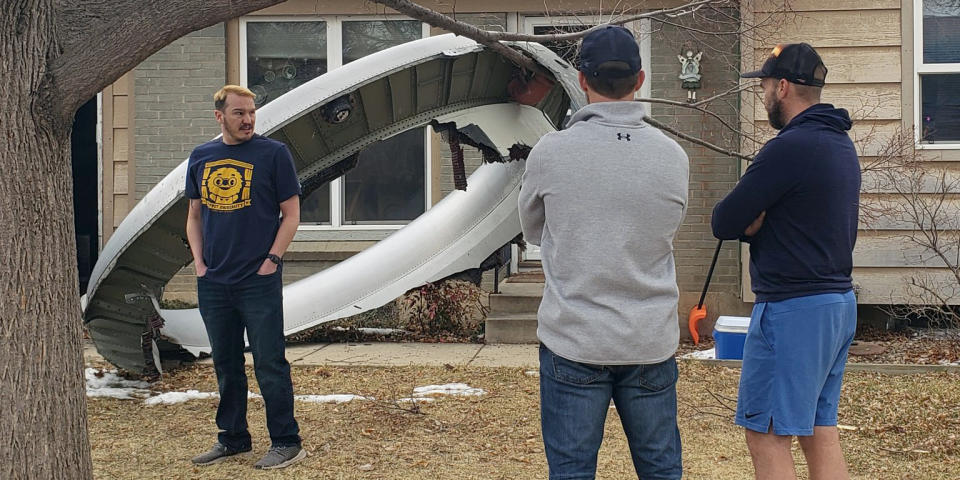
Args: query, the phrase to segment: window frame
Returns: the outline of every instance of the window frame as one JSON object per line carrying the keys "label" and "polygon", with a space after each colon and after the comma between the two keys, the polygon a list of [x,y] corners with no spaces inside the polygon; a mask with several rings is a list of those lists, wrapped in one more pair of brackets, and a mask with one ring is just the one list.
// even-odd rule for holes
{"label": "window frame", "polygon": [[914,28],[913,37],[913,98],[914,140],[915,148],[922,150],[960,150],[960,139],[949,143],[922,143],[920,137],[922,129],[921,120],[922,116],[921,79],[922,75],[953,74],[960,75],[960,63],[924,63],[923,58],[924,45],[923,40],[923,0],[913,0],[913,24]]}
{"label": "window frame", "polygon": [[[247,88],[247,55],[248,51],[247,40],[247,24],[267,22],[325,22],[327,39],[327,73],[343,65],[342,23],[353,21],[389,21],[416,20],[402,15],[256,15],[240,17],[239,22],[239,69],[240,85]],[[343,200],[345,188],[341,176],[330,182],[330,224],[310,223],[300,224],[298,231],[346,231],[399,230],[413,220],[403,222],[350,224],[343,221],[344,207]],[[432,144],[428,127],[423,127],[424,147],[424,211],[429,210],[433,204],[432,191]],[[422,22],[422,39],[430,36],[430,25]]]}
{"label": "window frame", "polygon": [[[640,89],[634,97],[639,98],[650,98],[652,94],[652,70],[651,23],[650,19],[641,19],[636,21],[625,23],[624,26],[636,35],[640,50],[643,71],[646,79]],[[528,15],[520,15],[518,28],[521,32],[532,34],[535,27],[548,26],[563,26],[589,24],[594,25],[601,23],[601,15],[559,16]],[[651,112],[651,105],[647,102],[643,102],[647,112]]]}

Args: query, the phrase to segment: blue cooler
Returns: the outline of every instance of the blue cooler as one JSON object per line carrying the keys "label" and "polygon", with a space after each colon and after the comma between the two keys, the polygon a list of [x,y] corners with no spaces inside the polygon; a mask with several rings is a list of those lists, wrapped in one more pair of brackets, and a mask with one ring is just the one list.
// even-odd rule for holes
{"label": "blue cooler", "polygon": [[750,317],[719,316],[713,331],[713,336],[715,340],[716,359],[729,359],[742,360],[743,354],[743,349],[750,322]]}

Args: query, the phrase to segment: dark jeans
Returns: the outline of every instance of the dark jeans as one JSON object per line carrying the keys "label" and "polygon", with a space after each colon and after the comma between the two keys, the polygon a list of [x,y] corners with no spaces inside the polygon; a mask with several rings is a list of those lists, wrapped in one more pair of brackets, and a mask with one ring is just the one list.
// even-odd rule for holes
{"label": "dark jeans", "polygon": [[682,474],[681,444],[677,421],[676,381],[678,373],[675,358],[649,365],[594,365],[575,362],[559,357],[541,343],[540,352],[541,423],[550,479],[595,479],[598,452],[603,438],[605,421],[612,398],[626,435],[635,469],[639,479],[680,479]]}
{"label": "dark jeans", "polygon": [[247,377],[244,366],[244,331],[246,330],[254,360],[254,370],[265,403],[267,424],[272,444],[276,446],[300,445],[299,428],[294,416],[294,404],[290,366],[285,357],[282,300],[282,274],[280,270],[269,276],[253,275],[233,285],[224,285],[198,278],[198,294],[199,308],[209,337],[218,384],[220,397],[216,420],[219,431],[218,441],[229,448],[244,449],[252,445],[246,418],[248,397]]}

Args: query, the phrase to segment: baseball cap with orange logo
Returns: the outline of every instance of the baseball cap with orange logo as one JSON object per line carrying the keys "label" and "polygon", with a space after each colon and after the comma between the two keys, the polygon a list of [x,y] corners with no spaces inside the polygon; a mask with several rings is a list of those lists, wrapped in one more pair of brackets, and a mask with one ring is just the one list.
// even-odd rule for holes
{"label": "baseball cap with orange logo", "polygon": [[804,43],[797,43],[793,44],[778,44],[764,63],[760,70],[741,74],[741,78],[782,78],[796,84],[820,87],[824,86],[827,70],[820,57],[811,45]]}

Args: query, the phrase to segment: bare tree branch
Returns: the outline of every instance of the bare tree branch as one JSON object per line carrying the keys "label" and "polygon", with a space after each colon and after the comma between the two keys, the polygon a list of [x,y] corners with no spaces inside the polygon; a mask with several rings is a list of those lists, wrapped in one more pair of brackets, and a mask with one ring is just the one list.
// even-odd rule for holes
{"label": "bare tree branch", "polygon": [[[529,34],[510,32],[497,32],[487,31],[468,25],[464,29],[464,24],[446,15],[421,6],[407,0],[369,0],[375,3],[381,4],[402,13],[430,24],[476,40],[481,43],[476,37],[481,37],[488,41],[518,41],[535,42],[576,41],[591,32],[609,25],[620,25],[647,18],[653,18],[662,17],[675,18],[691,14],[708,5],[725,5],[730,6],[730,0],[696,0],[676,7],[663,9],[629,16],[613,18],[608,22],[577,32],[568,32],[552,34]],[[454,31],[453,27],[463,32]]]}
{"label": "bare tree branch", "polygon": [[649,117],[644,117],[645,122],[655,127],[671,134],[677,137],[705,147],[716,152],[748,161],[753,161],[753,156],[744,154],[731,150],[723,148],[701,139],[692,135],[686,134],[663,123],[655,120]]}
{"label": "bare tree branch", "polygon": [[456,20],[448,16],[406,0],[369,0],[393,9],[410,17],[459,35],[472,39],[498,53],[512,62],[528,71],[546,74],[543,68],[531,59],[517,51],[499,42],[500,39],[495,37],[501,32],[494,32],[483,30],[471,25]]}
{"label": "bare tree branch", "polygon": [[[870,227],[883,218],[894,221],[907,248],[920,251],[915,255],[904,253],[905,264],[914,266],[912,272],[904,276],[903,299],[893,300],[885,310],[894,317],[903,320],[919,318],[925,319],[933,325],[960,326],[960,311],[956,306],[960,301],[960,231],[960,223],[951,204],[960,192],[960,179],[951,179],[945,170],[938,170],[937,164],[926,159],[915,149],[913,131],[896,133],[881,149],[877,159],[866,164],[862,169],[865,178],[873,183],[864,184],[865,193],[874,197],[880,196],[861,220]],[[936,258],[935,264],[927,263]],[[942,274],[949,271],[949,277]]]}
{"label": "bare tree branch", "polygon": [[[407,0],[370,0],[429,24],[472,39],[496,51],[518,65],[528,70],[542,72],[541,68],[530,59],[517,51],[504,45],[499,41],[528,41],[537,42],[574,41],[603,26],[599,25],[579,32],[538,35],[486,31],[459,21],[446,15],[421,6]],[[695,0],[676,7],[612,19],[610,24],[622,24],[645,18],[663,17],[676,18],[692,14],[706,6],[732,5],[729,0]],[[718,120],[725,127],[739,134],[739,129],[716,113],[702,107],[719,98],[748,89],[750,85],[734,85],[722,93],[694,103],[688,103],[662,99],[646,98],[638,100],[664,104],[697,110]],[[723,148],[692,135],[686,134],[661,122],[645,117],[646,122],[677,137],[705,147],[722,154],[750,161],[754,158],[729,149]]]}
{"label": "bare tree branch", "polygon": [[[703,113],[714,118],[718,121],[725,127],[732,131],[737,131],[737,128],[728,121],[718,114],[705,108],[699,107],[697,104],[657,98],[637,98],[636,101],[662,104],[686,108],[692,109]],[[731,92],[726,93],[730,94]]]}
{"label": "bare tree branch", "polygon": [[[58,105],[54,106],[63,118],[71,118],[78,107],[154,53],[173,41],[191,32],[279,3],[284,0],[248,0],[241,2],[230,0],[155,0],[148,2],[131,2],[76,0],[66,0],[57,3],[56,26],[61,54],[52,60],[50,71],[55,87],[60,93]],[[89,68],[99,64],[102,68]]]}

